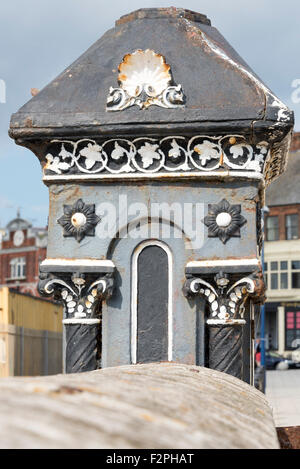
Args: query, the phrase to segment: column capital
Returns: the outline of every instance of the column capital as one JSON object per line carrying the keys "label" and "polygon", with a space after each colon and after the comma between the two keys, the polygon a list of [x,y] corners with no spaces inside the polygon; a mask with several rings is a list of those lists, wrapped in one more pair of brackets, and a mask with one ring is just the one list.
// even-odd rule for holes
{"label": "column capital", "polygon": [[187,279],[184,285],[183,290],[184,295],[188,298],[199,296],[203,297],[207,301],[209,308],[209,315],[207,319],[207,324],[216,326],[219,325],[241,325],[245,324],[244,315],[246,303],[249,297],[255,302],[259,303],[264,301],[264,297],[265,287],[261,270],[260,268],[246,276],[244,273],[230,272],[226,272],[220,268],[219,272],[213,275],[208,275],[206,269],[204,273],[187,274]]}
{"label": "column capital", "polygon": [[99,302],[109,298],[112,294],[113,288],[113,279],[114,265],[108,261],[85,261],[83,260],[67,261],[63,264],[59,259],[55,264],[55,260],[47,260],[41,263],[38,287],[39,292],[42,296],[49,297],[53,296],[55,299],[63,301],[65,308],[65,313],[64,324],[90,324],[99,322]]}

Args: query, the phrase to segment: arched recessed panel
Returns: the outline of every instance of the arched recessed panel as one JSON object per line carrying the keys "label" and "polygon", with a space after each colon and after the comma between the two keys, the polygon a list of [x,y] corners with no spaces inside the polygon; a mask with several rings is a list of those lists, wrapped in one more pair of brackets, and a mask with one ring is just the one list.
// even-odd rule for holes
{"label": "arched recessed panel", "polygon": [[142,363],[172,360],[172,303],[171,299],[172,273],[171,253],[163,243],[155,242],[148,242],[143,245],[138,247],[133,257],[133,279],[132,302],[132,363]]}

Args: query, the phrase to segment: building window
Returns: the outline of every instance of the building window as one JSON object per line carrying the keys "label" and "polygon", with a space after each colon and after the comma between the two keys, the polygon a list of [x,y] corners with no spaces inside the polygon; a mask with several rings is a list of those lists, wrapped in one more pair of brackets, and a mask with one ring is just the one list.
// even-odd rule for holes
{"label": "building window", "polygon": [[278,273],[271,273],[271,289],[278,289]]}
{"label": "building window", "polygon": [[270,285],[270,290],[284,289],[288,289],[288,281],[289,277],[288,266],[288,261],[273,261],[265,264],[265,272],[266,286]]}
{"label": "building window", "polygon": [[272,261],[266,262],[264,267],[265,273],[265,278],[266,286],[272,290],[300,289],[300,260],[296,260],[292,261]]}
{"label": "building window", "polygon": [[285,219],[286,229],[286,238],[287,240],[298,239],[298,214],[293,214],[289,215],[286,215]]}
{"label": "building window", "polygon": [[288,273],[286,272],[281,272],[280,275],[280,289],[288,289]]}
{"label": "building window", "polygon": [[264,279],[266,287],[267,290],[268,287],[268,264],[266,261],[264,264]]}
{"label": "building window", "polygon": [[279,239],[279,223],[278,216],[269,216],[268,218],[267,216],[266,229],[266,237],[267,241],[275,241]]}
{"label": "building window", "polygon": [[15,258],[10,262],[11,270],[11,277],[12,279],[25,278],[26,276],[26,261],[24,257],[20,258]]}
{"label": "building window", "polygon": [[270,273],[270,280],[271,280],[270,284],[270,288],[273,290],[278,289],[278,285],[279,269],[277,260],[272,262],[270,262],[270,268],[271,272]]}
{"label": "building window", "polygon": [[300,311],[287,311],[286,314],[286,348],[289,349],[299,348],[300,334]]}
{"label": "building window", "polygon": [[286,261],[280,261],[280,289],[288,289],[288,262]]}
{"label": "building window", "polygon": [[292,288],[295,289],[300,289],[300,261],[298,260],[296,261],[291,261],[291,280]]}

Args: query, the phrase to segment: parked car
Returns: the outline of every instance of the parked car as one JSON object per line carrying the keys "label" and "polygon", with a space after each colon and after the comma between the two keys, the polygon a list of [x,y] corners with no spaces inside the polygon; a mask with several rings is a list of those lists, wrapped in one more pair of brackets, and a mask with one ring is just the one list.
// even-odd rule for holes
{"label": "parked car", "polygon": [[293,360],[289,359],[286,358],[276,352],[271,351],[267,351],[269,352],[266,352],[266,368],[270,370],[271,369],[279,369],[283,370],[285,369],[300,368],[300,362],[297,362]]}

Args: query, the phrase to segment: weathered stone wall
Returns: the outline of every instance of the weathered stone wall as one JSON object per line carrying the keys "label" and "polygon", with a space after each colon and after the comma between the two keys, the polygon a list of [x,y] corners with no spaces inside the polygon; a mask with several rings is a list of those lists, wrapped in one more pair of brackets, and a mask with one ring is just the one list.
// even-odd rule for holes
{"label": "weathered stone wall", "polygon": [[181,448],[279,448],[271,410],[264,395],[249,385],[226,374],[201,367],[171,363],[162,363],[116,367],[73,375],[60,375],[43,378],[8,378],[0,380],[0,448],[136,448]]}

